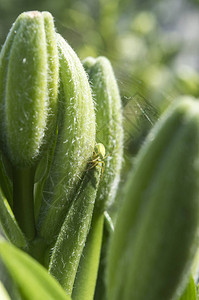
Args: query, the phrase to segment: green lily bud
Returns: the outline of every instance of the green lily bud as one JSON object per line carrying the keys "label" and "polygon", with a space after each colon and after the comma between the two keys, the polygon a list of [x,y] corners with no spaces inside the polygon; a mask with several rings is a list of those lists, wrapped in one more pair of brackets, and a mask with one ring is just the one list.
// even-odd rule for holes
{"label": "green lily bud", "polygon": [[178,292],[183,290],[189,276],[192,263],[197,247],[199,223],[199,102],[189,98],[179,100],[157,123],[137,157],[137,162],[124,190],[124,200],[123,205],[119,213],[109,251],[107,277],[108,299],[114,300],[119,299],[160,300],[178,299]]}
{"label": "green lily bud", "polygon": [[48,244],[55,242],[55,241],[70,205],[75,196],[77,187],[86,168],[89,159],[92,155],[95,141],[95,120],[94,107],[90,88],[87,76],[79,59],[75,53],[65,40],[61,36],[57,34],[57,43],[59,52],[60,64],[60,82],[59,101],[58,124],[58,134],[53,157],[49,172],[43,190],[43,199],[40,213],[38,221],[38,227],[39,235],[46,240]]}
{"label": "green lily bud", "polygon": [[24,167],[32,165],[41,153],[41,148],[51,140],[56,127],[57,107],[58,73],[58,56],[53,19],[50,13],[44,12],[33,11],[23,13],[18,17],[11,30],[8,36],[0,54],[0,138],[3,149],[14,166],[20,167]]}
{"label": "green lily bud", "polygon": [[118,87],[112,67],[108,59],[104,57],[99,57],[96,59],[89,57],[83,62],[85,69],[88,73],[92,88],[96,107],[96,122],[97,126],[96,131],[96,139],[97,143],[101,143],[105,146],[106,154],[103,158],[104,160],[104,170],[103,175],[97,196],[96,204],[100,210],[104,210],[111,205],[115,197],[120,177],[120,172],[122,163],[123,149],[123,140],[122,117],[122,113],[121,100]]}

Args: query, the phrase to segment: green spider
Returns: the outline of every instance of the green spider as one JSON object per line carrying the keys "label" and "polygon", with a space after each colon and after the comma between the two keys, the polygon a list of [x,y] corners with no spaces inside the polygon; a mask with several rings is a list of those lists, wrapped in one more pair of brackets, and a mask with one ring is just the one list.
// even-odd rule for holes
{"label": "green spider", "polygon": [[105,164],[104,159],[109,155],[105,156],[105,148],[103,144],[101,143],[97,143],[95,146],[93,153],[92,160],[91,158],[90,165],[91,165],[89,169],[91,169],[95,167],[97,167],[101,168],[101,179],[102,179],[105,167]]}

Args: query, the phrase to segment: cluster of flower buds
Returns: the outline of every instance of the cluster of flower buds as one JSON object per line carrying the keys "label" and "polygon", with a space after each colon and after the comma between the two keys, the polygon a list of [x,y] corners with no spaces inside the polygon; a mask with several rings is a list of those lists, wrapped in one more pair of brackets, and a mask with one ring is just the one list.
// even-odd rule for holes
{"label": "cluster of flower buds", "polygon": [[[92,59],[93,63],[90,70],[84,66],[70,45],[55,31],[53,18],[50,13],[33,11],[23,13],[18,17],[11,29],[0,54],[0,168],[0,205],[1,209],[0,216],[3,229],[9,240],[19,247],[24,249],[44,264],[63,286],[69,295],[71,294],[77,271],[87,237],[91,227],[100,220],[97,255],[99,260],[101,240],[103,229],[104,212],[114,197],[117,189],[122,159],[122,122],[121,101],[115,78],[109,61],[105,58]],[[103,127],[100,135],[96,135],[96,129]],[[94,277],[96,281],[98,265],[96,265]],[[107,156],[108,163],[103,162]],[[89,82],[89,79],[92,83],[93,91]]]}
{"label": "cluster of flower buds", "polygon": [[[199,222],[199,105],[197,100],[188,98],[179,99],[155,125],[139,153],[122,195],[123,202],[118,213],[114,233],[108,210],[114,201],[120,179],[123,155],[122,105],[118,87],[112,67],[108,59],[104,57],[93,58],[89,57],[82,62],[67,42],[55,31],[53,17],[47,12],[32,11],[21,14],[13,25],[0,53],[0,224],[4,234],[11,243],[25,251],[28,255],[4,241],[0,240],[0,268],[3,260],[6,280],[10,281],[9,272],[16,283],[18,296],[14,298],[38,299],[42,297],[47,299],[84,300],[93,300],[98,275],[98,283],[108,295],[100,295],[100,299],[117,300],[160,300],[178,300],[189,278],[189,284],[194,285],[190,272],[193,259],[197,249]],[[110,245],[105,260],[101,251],[105,247],[111,234]],[[30,255],[46,267],[49,273],[33,260]],[[41,292],[38,297],[33,281]],[[26,273],[28,284],[24,286]],[[101,254],[101,267],[98,273]],[[39,288],[40,280],[44,285]],[[4,279],[0,272],[0,281]],[[107,264],[105,273],[104,260]],[[106,277],[106,287],[103,282]]]}

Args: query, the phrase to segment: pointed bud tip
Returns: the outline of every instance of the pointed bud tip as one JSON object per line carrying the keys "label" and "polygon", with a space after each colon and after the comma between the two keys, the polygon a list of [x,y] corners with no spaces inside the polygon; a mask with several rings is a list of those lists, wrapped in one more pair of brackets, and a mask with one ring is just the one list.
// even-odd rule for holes
{"label": "pointed bud tip", "polygon": [[24,18],[29,18],[33,19],[34,18],[41,17],[42,13],[38,11],[27,11],[29,12],[25,12],[21,13],[19,17],[20,19],[26,17]]}
{"label": "pointed bud tip", "polygon": [[53,18],[51,14],[52,13],[46,12],[48,11],[44,11],[42,12],[38,11],[34,10],[36,11],[30,11],[24,12],[19,15],[18,19],[34,19],[41,18],[45,17],[43,18],[48,17]]}

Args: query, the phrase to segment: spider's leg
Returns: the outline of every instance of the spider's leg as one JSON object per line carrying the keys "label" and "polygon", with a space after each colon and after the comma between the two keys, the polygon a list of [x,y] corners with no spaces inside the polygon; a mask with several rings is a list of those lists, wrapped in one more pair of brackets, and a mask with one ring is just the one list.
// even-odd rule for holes
{"label": "spider's leg", "polygon": [[90,161],[87,162],[91,163],[97,161],[98,161],[99,157],[97,156],[98,157],[94,158]]}
{"label": "spider's leg", "polygon": [[[95,167],[96,166],[98,166],[98,161],[91,161],[89,162],[93,164],[86,170],[87,171]],[[94,162],[95,163],[93,163],[93,162]]]}
{"label": "spider's leg", "polygon": [[107,154],[107,155],[102,158],[105,159],[113,154],[111,153]]}
{"label": "spider's leg", "polygon": [[100,180],[102,180],[104,171],[105,169],[105,162],[103,161],[101,161],[102,165],[101,178]]}

